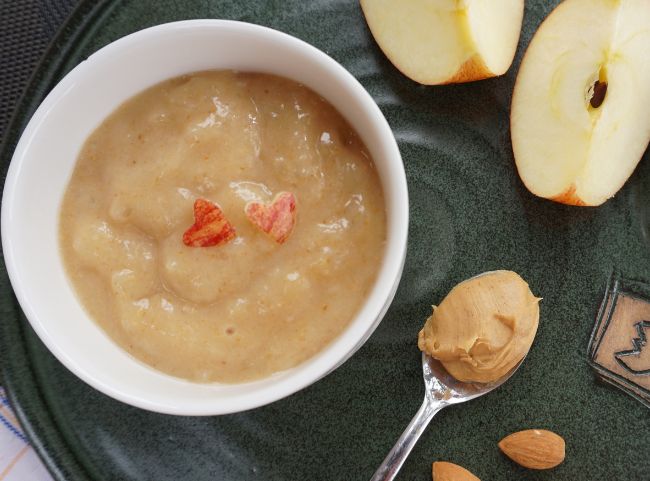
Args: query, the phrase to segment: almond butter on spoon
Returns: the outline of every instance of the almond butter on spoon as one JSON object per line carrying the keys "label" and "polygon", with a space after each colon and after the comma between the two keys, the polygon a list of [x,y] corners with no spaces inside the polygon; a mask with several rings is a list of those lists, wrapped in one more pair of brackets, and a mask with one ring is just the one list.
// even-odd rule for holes
{"label": "almond butter on spoon", "polygon": [[447,371],[459,381],[487,383],[500,379],[524,358],[529,350],[537,330],[539,318],[539,298],[533,295],[527,283],[514,271],[498,270],[482,274],[462,282],[453,288],[427,320],[419,334],[418,345],[421,350],[441,362]]}
{"label": "almond butter on spoon", "polygon": [[[374,474],[370,481],[392,481],[431,419],[443,408],[472,400],[489,393],[503,384],[514,374],[523,361],[536,333],[539,315],[538,298],[532,295],[524,280],[512,271],[496,271],[486,273],[463,282],[453,289],[427,321],[420,335],[419,344],[422,352],[422,368],[425,391],[423,404]],[[441,356],[443,360],[435,359],[435,355]]]}

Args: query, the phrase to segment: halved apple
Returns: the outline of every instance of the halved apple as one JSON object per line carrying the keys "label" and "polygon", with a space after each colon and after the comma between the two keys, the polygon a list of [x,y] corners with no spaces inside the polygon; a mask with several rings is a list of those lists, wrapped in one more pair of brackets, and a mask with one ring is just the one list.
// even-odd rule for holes
{"label": "halved apple", "polygon": [[361,0],[361,6],[370,29],[379,46],[391,62],[404,74],[417,82],[428,85],[467,82],[501,75],[507,71],[512,62],[517,46],[522,23],[524,0]]}
{"label": "halved apple", "polygon": [[520,67],[513,95],[511,114],[511,137],[518,172],[526,187],[535,195],[567,204],[593,206],[600,205],[617,192],[633,172],[650,140],[650,0],[566,0],[557,7],[542,24],[532,40]]}

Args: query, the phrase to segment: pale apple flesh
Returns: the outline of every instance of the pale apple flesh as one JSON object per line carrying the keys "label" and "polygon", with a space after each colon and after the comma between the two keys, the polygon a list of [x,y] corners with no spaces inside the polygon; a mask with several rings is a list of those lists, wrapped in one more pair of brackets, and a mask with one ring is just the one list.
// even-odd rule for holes
{"label": "pale apple flesh", "polygon": [[512,145],[519,174],[527,188],[535,195],[568,204],[594,206],[602,204],[619,190],[632,173],[642,156],[650,139],[650,0],[566,0],[557,7],[540,27],[530,44],[522,62],[514,90],[511,113]]}
{"label": "pale apple flesh", "polygon": [[512,63],[519,40],[524,10],[524,2],[519,0],[496,1],[492,0],[473,0],[463,2],[466,6],[466,17],[469,33],[477,55],[487,67],[494,77],[504,74]]}
{"label": "pale apple flesh", "polygon": [[378,45],[393,64],[408,77],[420,83],[430,85],[471,81],[501,75],[507,71],[512,62],[517,46],[522,23],[524,0],[361,0],[361,5],[368,25]]}

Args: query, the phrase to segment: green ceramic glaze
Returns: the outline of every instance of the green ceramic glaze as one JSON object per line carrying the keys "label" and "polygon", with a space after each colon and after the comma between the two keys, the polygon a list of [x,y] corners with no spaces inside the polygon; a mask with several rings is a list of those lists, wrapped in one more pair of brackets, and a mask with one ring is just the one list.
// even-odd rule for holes
{"label": "green ceramic glaze", "polygon": [[[86,386],[59,364],[34,335],[12,297],[6,276],[2,276],[1,370],[14,405],[33,443],[58,480],[263,480],[362,481],[369,478],[420,405],[423,393],[416,336],[430,310],[456,283],[483,271],[503,268],[518,271],[542,300],[539,332],[525,364],[506,385],[485,397],[442,411],[429,426],[400,473],[399,480],[429,480],[431,461],[446,460],[462,464],[484,480],[641,480],[650,478],[650,417],[646,408],[629,396],[596,382],[586,359],[587,344],[606,282],[614,268],[628,278],[650,281],[650,161],[646,158],[620,193],[600,208],[571,208],[535,198],[522,185],[515,170],[509,136],[508,114],[511,93],[520,58],[535,29],[558,1],[527,1],[522,37],[514,66],[501,78],[458,86],[422,87],[406,79],[387,61],[370,36],[357,2],[346,0],[211,1],[207,0],[119,0],[105,3],[83,2],[59,36],[33,82],[2,154],[5,168],[23,125],[53,83],[96,49],[128,33],[163,22],[192,18],[229,18],[264,24],[302,38],[336,58],[362,82],[383,110],[398,139],[408,176],[412,219],[406,268],[396,299],[377,331],[358,353],[334,373],[304,391],[266,407],[242,414],[204,418],[176,417],[153,414],[116,402]],[[546,428],[561,434],[567,441],[567,461],[551,472],[526,471],[506,459],[497,449],[497,442],[508,433],[527,428]]]}

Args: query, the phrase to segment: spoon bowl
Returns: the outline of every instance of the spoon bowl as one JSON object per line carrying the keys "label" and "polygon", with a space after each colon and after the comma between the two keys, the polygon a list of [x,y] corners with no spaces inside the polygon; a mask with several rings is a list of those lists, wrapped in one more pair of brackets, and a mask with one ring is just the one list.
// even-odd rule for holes
{"label": "spoon bowl", "polygon": [[461,382],[454,378],[444,367],[441,362],[422,352],[422,362],[423,378],[425,386],[425,397],[432,397],[432,401],[445,401],[446,405],[456,404],[468,401],[483,395],[495,389],[507,381],[516,371],[525,359],[525,355],[514,367],[498,380],[487,383],[469,382]]}
{"label": "spoon bowl", "polygon": [[468,382],[459,381],[449,374],[441,362],[422,352],[422,362],[423,378],[425,386],[425,394],[423,404],[375,473],[370,481],[393,481],[408,456],[423,432],[436,413],[445,407],[474,399],[490,392],[507,381],[523,363],[525,356],[509,371],[499,379],[488,383]]}

